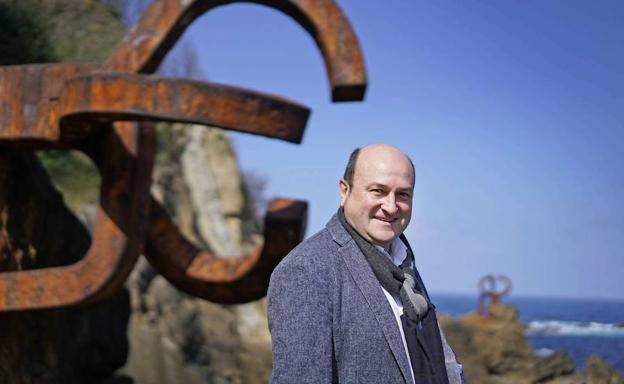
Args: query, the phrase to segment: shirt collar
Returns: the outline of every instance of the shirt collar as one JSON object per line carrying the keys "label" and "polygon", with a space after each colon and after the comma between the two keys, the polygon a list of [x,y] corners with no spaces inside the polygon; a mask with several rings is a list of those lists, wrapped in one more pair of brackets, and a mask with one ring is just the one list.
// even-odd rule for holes
{"label": "shirt collar", "polygon": [[402,264],[407,256],[407,247],[399,237],[395,238],[391,244],[389,253],[385,251],[383,247],[376,245],[374,246],[385,254],[392,261],[394,265],[398,266]]}

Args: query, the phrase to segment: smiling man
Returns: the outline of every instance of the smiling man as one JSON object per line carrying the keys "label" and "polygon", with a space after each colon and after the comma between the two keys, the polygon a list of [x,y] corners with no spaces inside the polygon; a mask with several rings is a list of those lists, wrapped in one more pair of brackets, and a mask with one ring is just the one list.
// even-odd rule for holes
{"label": "smiling man", "polygon": [[273,362],[272,383],[357,383],[454,384],[463,382],[462,370],[439,327],[434,308],[416,268],[413,252],[403,233],[410,222],[415,173],[412,161],[397,148],[383,144],[375,144],[356,150],[351,154],[343,178],[339,181],[340,207],[324,229],[299,245],[281,262],[272,274],[268,295],[268,314],[273,346]]}

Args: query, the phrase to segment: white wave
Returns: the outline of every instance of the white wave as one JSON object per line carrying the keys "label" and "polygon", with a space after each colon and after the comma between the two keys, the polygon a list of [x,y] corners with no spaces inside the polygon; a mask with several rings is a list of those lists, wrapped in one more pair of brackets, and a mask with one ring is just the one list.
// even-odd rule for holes
{"label": "white wave", "polygon": [[624,336],[624,324],[618,324],[591,322],[569,322],[552,320],[550,321],[531,321],[524,332],[529,335],[554,335],[577,336]]}
{"label": "white wave", "polygon": [[555,351],[551,349],[547,348],[540,348],[534,351],[537,356],[541,358],[546,358],[550,356],[555,353]]}

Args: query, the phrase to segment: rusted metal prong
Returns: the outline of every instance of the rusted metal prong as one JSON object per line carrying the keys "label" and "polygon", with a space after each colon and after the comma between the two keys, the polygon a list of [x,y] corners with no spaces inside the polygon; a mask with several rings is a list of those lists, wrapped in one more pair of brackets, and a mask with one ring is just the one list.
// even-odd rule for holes
{"label": "rusted metal prong", "polygon": [[97,300],[103,298],[120,289],[136,261],[143,241],[149,200],[144,197],[149,193],[154,145],[153,129],[126,129],[117,126],[115,130],[106,130],[99,151],[109,156],[106,160],[98,163],[102,177],[101,194],[91,246],[84,258],[72,265],[34,270],[0,273],[0,312],[63,307]]}
{"label": "rusted metal prong", "polygon": [[[497,275],[491,274],[487,274],[480,279],[478,286],[481,292],[486,292],[492,296],[492,301],[494,305],[498,303],[500,297],[507,295],[510,291],[512,287],[511,280],[506,276],[501,274]],[[504,288],[501,290],[497,290],[497,282],[501,282]]]}
{"label": "rusted metal prong", "polygon": [[272,200],[265,218],[264,243],[259,245],[251,252],[235,259],[219,257],[196,247],[181,234],[164,209],[153,197],[150,213],[150,225],[144,250],[145,256],[158,272],[174,285],[187,293],[215,302],[229,304],[249,302],[260,298],[266,295],[270,275],[273,269],[285,255],[301,241],[305,230],[307,203],[299,201],[280,199]]}
{"label": "rusted metal prong", "polygon": [[[506,295],[511,291],[512,285],[511,281],[506,275],[501,275],[487,274],[480,279],[478,283],[480,294],[478,298],[477,311],[482,318],[486,318],[489,316],[490,308],[497,305],[499,302],[501,297]],[[497,290],[497,282],[500,281],[503,285],[503,290]]]}
{"label": "rusted metal prong", "polygon": [[504,287],[501,291],[498,292],[498,296],[501,297],[506,295],[511,291],[512,287],[512,283],[509,277],[508,277],[504,275],[498,275],[497,278],[500,282],[501,281]]}
{"label": "rusted metal prong", "polygon": [[162,60],[188,26],[198,17],[215,7],[232,3],[249,2],[264,5],[278,10],[290,16],[309,32],[316,42],[322,54],[327,72],[333,101],[354,101],[363,100],[366,86],[366,77],[362,55],[355,35],[347,19],[333,0],[200,0],[190,1],[168,0],[155,0],[147,9],[139,22],[124,39],[118,48],[106,62],[105,67],[112,70],[129,72],[152,73],[156,70]]}
{"label": "rusted metal prong", "polygon": [[483,276],[482,276],[478,283],[478,287],[481,293],[482,292],[487,292],[491,291],[493,287],[495,287],[496,283],[494,274],[488,274]]}
{"label": "rusted metal prong", "polygon": [[[94,72],[93,67],[67,64],[47,64],[6,67],[0,67],[0,91],[9,85],[13,85],[14,91],[0,94],[0,141],[19,142],[39,142],[42,149],[61,147],[80,147],[81,141],[92,135],[99,123],[108,123],[118,120],[141,120],[187,122],[219,127],[276,138],[296,143],[300,142],[310,112],[308,108],[284,98],[235,87],[190,80],[124,73]],[[18,86],[26,82],[31,83],[29,87]]]}
{"label": "rusted metal prong", "polygon": [[310,112],[306,107],[281,97],[272,96],[245,89],[217,84],[184,79],[122,73],[96,73],[71,78],[66,82],[62,96],[61,126],[73,127],[72,131],[89,131],[81,128],[81,124],[89,125],[95,122],[111,122],[117,120],[146,120],[196,123],[281,139],[291,142],[300,143]]}
{"label": "rusted metal prong", "polygon": [[483,318],[487,318],[489,315],[489,310],[491,305],[493,301],[493,296],[494,296],[491,292],[483,291],[485,292],[481,292],[478,298],[477,313]]}

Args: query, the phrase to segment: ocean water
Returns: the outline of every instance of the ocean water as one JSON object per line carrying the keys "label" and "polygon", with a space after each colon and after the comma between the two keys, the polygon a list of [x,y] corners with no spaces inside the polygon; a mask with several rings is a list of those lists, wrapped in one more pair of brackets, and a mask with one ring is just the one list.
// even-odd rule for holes
{"label": "ocean water", "polygon": [[[529,343],[538,355],[546,356],[554,351],[565,351],[576,363],[578,368],[582,370],[586,359],[592,354],[597,354],[608,364],[624,375],[624,300],[575,299],[516,296],[512,294],[508,297],[504,298],[502,302],[515,305],[518,310],[520,319],[527,327],[525,333]],[[432,293],[432,300],[441,312],[456,316],[476,310],[477,296],[464,295],[438,294]]]}

